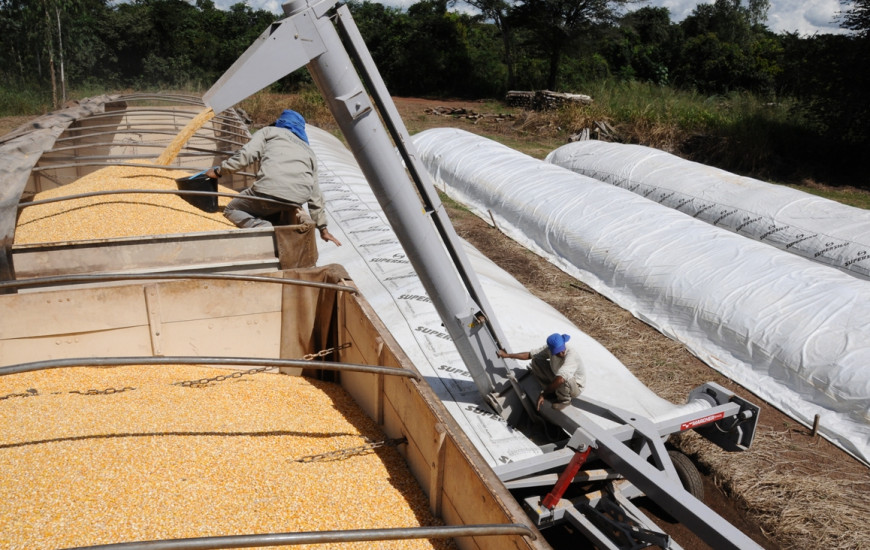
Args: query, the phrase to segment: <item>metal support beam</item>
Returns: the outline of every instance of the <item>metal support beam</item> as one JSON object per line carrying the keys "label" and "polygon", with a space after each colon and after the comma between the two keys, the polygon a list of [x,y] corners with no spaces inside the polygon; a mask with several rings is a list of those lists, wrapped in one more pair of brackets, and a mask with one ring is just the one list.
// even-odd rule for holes
{"label": "metal support beam", "polygon": [[507,524],[485,525],[469,525],[430,527],[417,527],[386,529],[359,529],[355,530],[241,535],[158,540],[109,544],[70,548],[66,550],[211,550],[273,546],[287,546],[321,544],[334,544],[352,542],[421,539],[433,539],[487,536],[527,536],[535,540],[535,535],[529,527],[521,524]]}
{"label": "metal support beam", "polygon": [[403,377],[421,380],[420,374],[401,368],[376,366],[348,363],[299,359],[284,359],[241,357],[177,356],[130,356],[128,357],[104,357],[98,358],[90,357],[57,359],[18,364],[0,367],[0,376],[4,376],[49,369],[82,367],[105,366],[156,365],[170,366],[179,364],[192,365],[219,365],[234,366],[310,368],[338,371],[351,371]]}
{"label": "metal support beam", "polygon": [[[758,544],[685,490],[676,477],[672,477],[651,464],[593,420],[585,413],[573,407],[569,407],[561,411],[543,409],[542,413],[550,420],[563,426],[573,425],[595,439],[596,447],[596,456],[622,475],[660,506],[688,527],[706,542],[717,549],[760,549]],[[654,433],[646,433],[648,440],[658,436]]]}
{"label": "metal support beam", "polygon": [[6,281],[0,282],[0,289],[64,285],[75,283],[88,283],[117,281],[168,280],[210,280],[243,281],[296,286],[302,286],[354,293],[360,292],[354,287],[331,283],[268,276],[187,272],[176,272],[172,273],[134,273],[65,275],[52,277],[44,277],[14,281]]}

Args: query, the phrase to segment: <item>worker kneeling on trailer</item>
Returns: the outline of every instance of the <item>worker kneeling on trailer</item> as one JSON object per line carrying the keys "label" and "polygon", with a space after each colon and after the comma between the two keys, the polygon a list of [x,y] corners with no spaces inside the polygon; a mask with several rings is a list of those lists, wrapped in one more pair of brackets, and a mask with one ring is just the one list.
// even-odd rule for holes
{"label": "worker kneeling on trailer", "polygon": [[295,211],[307,202],[309,213],[319,230],[322,240],[342,244],[328,231],[323,197],[319,186],[317,157],[309,145],[304,118],[294,110],[284,110],[276,122],[255,132],[251,140],[231,157],[218,166],[209,169],[205,174],[211,178],[220,178],[224,172],[230,173],[239,171],[259,160],[259,167],[256,180],[252,187],[245,189],[224,208],[224,216],[240,228],[267,227],[272,225],[266,218],[287,211]]}
{"label": "worker kneeling on trailer", "polygon": [[571,399],[578,396],[584,390],[586,379],[585,367],[578,351],[566,343],[570,340],[570,335],[554,333],[547,338],[546,345],[536,350],[518,353],[508,353],[504,350],[498,350],[498,357],[525,360],[531,360],[530,369],[543,389],[537,398],[536,409],[539,410],[545,399],[551,401],[554,409],[560,410],[570,405]]}

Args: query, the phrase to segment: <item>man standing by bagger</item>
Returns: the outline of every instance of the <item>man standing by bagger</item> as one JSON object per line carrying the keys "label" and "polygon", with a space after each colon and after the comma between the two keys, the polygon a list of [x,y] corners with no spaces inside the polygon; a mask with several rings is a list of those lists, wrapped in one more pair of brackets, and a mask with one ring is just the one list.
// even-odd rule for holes
{"label": "man standing by bagger", "polygon": [[[225,173],[236,172],[259,160],[259,169],[256,180],[252,187],[245,189],[224,208],[224,215],[237,226],[245,228],[271,226],[272,224],[264,218],[285,211],[300,208],[303,203],[307,203],[309,213],[320,232],[321,239],[342,245],[328,230],[322,194],[319,187],[316,155],[309,146],[303,116],[292,110],[284,110],[275,123],[256,132],[248,143],[223,163],[208,170],[205,174],[211,178],[219,178]],[[279,203],[256,200],[257,197],[271,200]]]}
{"label": "man standing by bagger", "polygon": [[497,352],[499,357],[523,360],[531,360],[530,369],[543,389],[537,399],[535,410],[539,410],[545,399],[550,400],[554,409],[560,410],[570,405],[572,398],[578,396],[585,387],[586,378],[585,367],[577,350],[566,345],[571,335],[554,333],[547,338],[545,346],[533,351],[517,353],[508,353],[502,349]]}

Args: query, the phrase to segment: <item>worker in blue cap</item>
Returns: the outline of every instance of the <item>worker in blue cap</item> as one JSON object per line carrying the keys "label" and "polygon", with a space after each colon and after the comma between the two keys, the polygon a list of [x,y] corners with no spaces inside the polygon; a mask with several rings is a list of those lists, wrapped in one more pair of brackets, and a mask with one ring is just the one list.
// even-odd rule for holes
{"label": "worker in blue cap", "polygon": [[323,240],[342,245],[328,230],[323,197],[319,186],[317,158],[310,146],[305,128],[305,119],[298,112],[287,109],[273,124],[254,133],[251,140],[228,159],[205,172],[208,177],[219,178],[226,173],[237,172],[258,161],[257,178],[251,188],[245,189],[224,208],[224,215],[238,227],[271,227],[271,222],[265,219],[285,211],[294,212],[307,204],[309,214],[315,223]]}
{"label": "worker in blue cap", "polygon": [[536,350],[518,353],[508,353],[504,350],[497,351],[498,357],[525,360],[531,360],[529,367],[543,389],[537,398],[536,409],[539,410],[545,400],[551,401],[553,409],[560,410],[570,405],[572,398],[576,397],[583,391],[586,381],[586,370],[578,351],[567,344],[571,336],[567,334],[552,333],[546,340],[546,345]]}

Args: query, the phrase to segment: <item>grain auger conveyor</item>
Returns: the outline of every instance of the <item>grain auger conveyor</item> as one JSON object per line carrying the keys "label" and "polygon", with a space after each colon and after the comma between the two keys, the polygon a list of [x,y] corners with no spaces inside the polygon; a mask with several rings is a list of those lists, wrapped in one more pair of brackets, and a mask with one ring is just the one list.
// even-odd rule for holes
{"label": "grain auger conveyor", "polygon": [[760,409],[712,382],[692,391],[680,416],[656,421],[582,395],[563,411],[545,407],[538,414],[530,397],[538,394],[537,382],[521,366],[498,357],[497,351],[508,346],[484,294],[425,169],[419,163],[412,144],[347,7],[332,0],[299,0],[283,5],[286,18],[271,25],[202,98],[217,114],[297,69],[306,66],[337,121],[359,165],[438,312],[477,387],[493,411],[511,425],[530,433],[547,424],[560,435],[541,445],[542,455],[496,467],[496,473],[524,506],[532,520],[542,529],[567,522],[600,548],[679,547],[628,500],[644,494],[714,548],[758,548],[756,543],[701,502],[684,460],[673,461],[664,444],[669,435],[691,428],[728,450],[744,450],[751,444]]}

